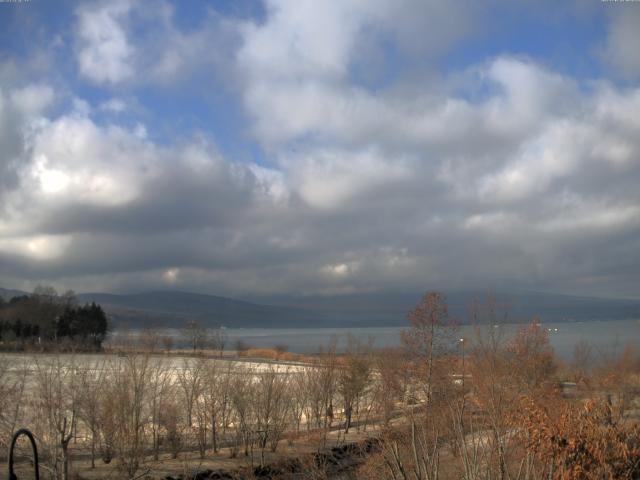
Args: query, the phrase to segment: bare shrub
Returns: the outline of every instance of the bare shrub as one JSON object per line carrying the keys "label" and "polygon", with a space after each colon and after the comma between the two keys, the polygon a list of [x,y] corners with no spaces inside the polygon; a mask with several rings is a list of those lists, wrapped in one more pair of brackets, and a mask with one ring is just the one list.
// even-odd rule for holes
{"label": "bare shrub", "polygon": [[178,396],[171,393],[165,396],[159,418],[159,425],[163,428],[164,432],[163,442],[171,453],[175,460],[184,447],[185,439],[184,418],[182,414],[183,409],[182,404]]}
{"label": "bare shrub", "polygon": [[630,425],[620,422],[611,422],[610,406],[604,402],[590,401],[583,405],[573,405],[566,403],[549,408],[530,398],[526,397],[521,400],[519,418],[514,419],[520,427],[518,434],[525,446],[526,452],[532,454],[536,460],[537,472],[550,478],[572,480],[610,478],[637,478],[640,474],[640,428],[637,424]]}
{"label": "bare shrub", "polygon": [[95,468],[95,463],[96,449],[99,442],[100,433],[99,428],[101,418],[100,411],[101,398],[104,394],[104,383],[107,369],[104,361],[94,363],[80,372],[79,384],[78,407],[78,417],[82,422],[90,435],[91,468]]}
{"label": "bare shrub", "polygon": [[43,458],[45,462],[43,466],[50,472],[53,478],[70,479],[71,461],[69,447],[76,425],[78,409],[79,376],[74,359],[66,360],[61,359],[60,354],[46,359],[34,358],[35,372],[34,407],[38,421],[36,425],[37,434],[44,452]]}
{"label": "bare shrub", "polygon": [[145,436],[145,427],[149,418],[146,410],[150,370],[149,365],[149,355],[130,354],[124,357],[115,359],[112,365],[110,382],[112,387],[109,391],[112,403],[114,428],[114,442],[120,469],[128,478],[134,478],[144,460]]}
{"label": "bare shrub", "polygon": [[431,401],[433,391],[435,359],[451,349],[456,328],[455,322],[449,316],[445,296],[439,292],[427,292],[420,301],[416,308],[409,313],[410,328],[402,333],[402,342],[419,364],[420,367],[424,366],[423,375],[424,387],[427,403]]}
{"label": "bare shrub", "polygon": [[0,405],[3,405],[0,409],[0,452],[3,458],[8,447],[7,439],[10,439],[25,415],[24,408],[24,398],[27,372],[28,372],[25,362],[12,362],[6,357],[0,357]]}
{"label": "bare shrub", "polygon": [[254,415],[252,398],[254,393],[253,390],[253,371],[248,368],[240,368],[235,372],[230,385],[230,399],[233,410],[233,419],[235,435],[234,439],[234,443],[231,449],[231,456],[237,455],[239,448],[243,447],[245,456],[249,456],[250,450],[252,453],[253,441],[253,431]]}
{"label": "bare shrub", "polygon": [[274,367],[270,365],[266,371],[259,372],[253,388],[253,396],[254,404],[253,409],[255,416],[255,432],[257,433],[262,465],[264,464],[264,455],[267,444],[274,453],[288,423],[289,414],[292,400],[289,388],[289,371],[280,372]]}
{"label": "bare shrub", "polygon": [[158,460],[160,449],[160,414],[165,403],[165,399],[170,392],[172,386],[171,373],[165,360],[157,357],[149,368],[148,393],[148,405],[150,420],[149,428],[151,432],[151,440],[154,460]]}
{"label": "bare shrub", "polygon": [[368,390],[370,386],[372,373],[371,367],[370,344],[364,344],[354,337],[350,335],[347,341],[347,349],[346,353],[343,357],[338,372],[338,390],[343,399],[344,411],[344,430],[347,434],[351,425],[353,413],[358,412],[361,400],[369,393]]}

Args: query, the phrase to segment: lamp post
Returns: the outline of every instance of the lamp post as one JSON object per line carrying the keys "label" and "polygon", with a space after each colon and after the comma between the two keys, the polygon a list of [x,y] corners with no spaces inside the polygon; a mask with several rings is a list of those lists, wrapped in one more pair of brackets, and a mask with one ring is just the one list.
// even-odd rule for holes
{"label": "lamp post", "polygon": [[464,394],[465,372],[465,339],[460,337],[459,342],[461,346],[462,360],[462,384],[463,396]]}
{"label": "lamp post", "polygon": [[461,346],[462,362],[462,383],[461,381],[462,389],[462,398],[460,412],[460,425],[463,433],[464,431],[464,412],[466,400],[465,391],[465,338],[459,338],[459,342]]}

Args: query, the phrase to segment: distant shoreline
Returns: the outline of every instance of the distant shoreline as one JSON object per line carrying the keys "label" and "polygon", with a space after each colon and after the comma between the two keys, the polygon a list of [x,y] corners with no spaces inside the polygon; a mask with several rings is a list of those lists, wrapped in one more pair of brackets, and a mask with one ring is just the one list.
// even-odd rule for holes
{"label": "distant shoreline", "polygon": [[[332,337],[336,337],[338,352],[342,351],[349,332],[366,341],[370,335],[374,340],[373,347],[378,348],[391,348],[400,346],[400,332],[409,326],[361,327],[308,327],[302,328],[282,328],[272,327],[250,328],[224,328],[228,348],[232,349],[237,341],[243,341],[247,347],[262,348],[286,347],[287,351],[299,354],[316,354],[322,347],[326,347]],[[640,318],[625,320],[598,320],[551,322],[542,322],[542,326],[555,329],[549,333],[550,340],[558,356],[567,361],[571,359],[575,346],[582,341],[591,344],[596,351],[604,353],[613,349],[621,348],[628,342],[640,344]],[[125,333],[134,338],[147,329],[141,328],[122,331],[114,330],[106,341],[108,347],[117,335]],[[507,337],[527,323],[502,323],[499,328]],[[181,328],[164,328],[157,330],[173,337],[175,347],[179,346]],[[469,339],[473,338],[475,326],[465,324],[459,326],[458,334]],[[481,324],[482,329],[490,328],[492,324]]]}

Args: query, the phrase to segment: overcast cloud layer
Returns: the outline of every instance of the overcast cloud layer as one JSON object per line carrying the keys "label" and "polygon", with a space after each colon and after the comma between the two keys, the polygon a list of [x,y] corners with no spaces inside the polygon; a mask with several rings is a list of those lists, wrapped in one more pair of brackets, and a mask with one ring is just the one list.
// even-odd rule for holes
{"label": "overcast cloud layer", "polygon": [[58,10],[34,0],[25,4],[0,3],[0,286],[30,289],[39,282],[82,291],[116,291],[173,288],[244,297],[463,288],[484,289],[519,288],[640,298],[640,3],[592,2],[483,2],[344,0],[337,2],[274,0],[263,3],[177,3],[159,0],[64,3]]}

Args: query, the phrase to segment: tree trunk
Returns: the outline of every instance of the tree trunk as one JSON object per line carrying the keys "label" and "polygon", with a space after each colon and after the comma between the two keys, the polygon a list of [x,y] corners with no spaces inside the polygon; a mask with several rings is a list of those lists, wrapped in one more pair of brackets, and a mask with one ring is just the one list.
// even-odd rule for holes
{"label": "tree trunk", "polygon": [[70,460],[68,452],[68,440],[63,440],[61,443],[62,450],[63,464],[63,473],[62,471],[63,477],[62,475],[63,480],[69,480],[69,468]]}
{"label": "tree trunk", "polygon": [[95,441],[96,433],[95,428],[92,428],[91,451],[91,468],[95,470]]}
{"label": "tree trunk", "polygon": [[430,334],[429,343],[428,362],[427,385],[427,405],[431,404],[432,390],[432,382],[433,360],[433,348],[435,329],[435,323],[433,319],[430,323]]}
{"label": "tree trunk", "polygon": [[154,425],[152,429],[153,454],[154,461],[158,461],[159,457],[159,444],[158,431],[157,426]]}
{"label": "tree trunk", "polygon": [[217,432],[216,419],[214,416],[212,419],[212,446],[214,453],[217,453],[218,449],[217,438]]}
{"label": "tree trunk", "polygon": [[349,401],[345,406],[345,434],[349,433],[349,429],[351,425],[352,411],[352,407]]}

